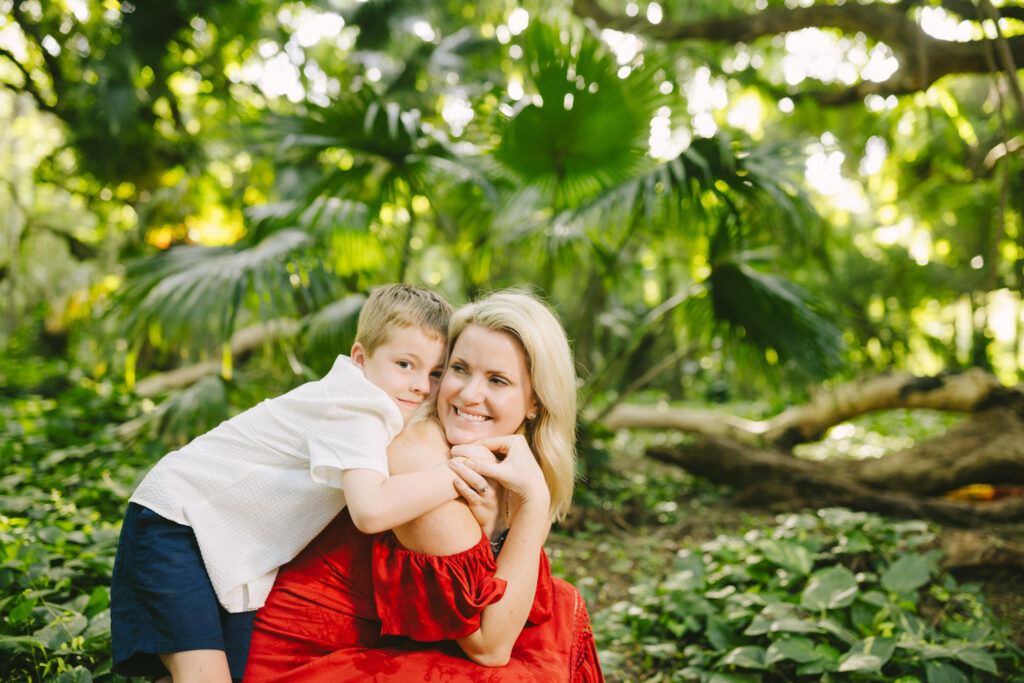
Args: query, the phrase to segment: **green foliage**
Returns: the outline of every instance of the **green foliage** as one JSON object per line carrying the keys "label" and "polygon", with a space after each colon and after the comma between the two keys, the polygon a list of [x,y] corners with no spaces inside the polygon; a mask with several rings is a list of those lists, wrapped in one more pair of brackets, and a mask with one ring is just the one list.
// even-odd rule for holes
{"label": "green foliage", "polygon": [[97,384],[59,362],[45,363],[7,357],[0,365],[0,374],[6,379],[10,400],[0,403],[0,462],[5,463],[0,478],[0,596],[0,679],[10,682],[111,680],[109,633],[109,582],[124,505],[140,472],[161,454],[157,445],[126,449],[115,428],[135,415],[132,398],[105,384]]}
{"label": "green foliage", "polygon": [[524,67],[537,98],[523,104],[501,129],[501,142],[495,151],[495,158],[523,181],[524,187],[539,190],[548,204],[558,210],[577,205],[602,189],[619,183],[645,167],[650,121],[657,107],[667,99],[657,92],[654,68],[639,69],[625,77],[618,75],[614,55],[589,31],[579,24],[563,26],[534,21],[523,35]]}
{"label": "green foliage", "polygon": [[802,681],[937,680],[1018,681],[1024,657],[994,622],[975,585],[961,585],[940,567],[941,551],[927,549],[934,535],[923,522],[893,522],[879,516],[842,509],[824,509],[815,514],[780,515],[774,527],[750,531],[741,536],[721,536],[696,548],[679,550],[673,573],[636,585],[630,597],[594,617],[600,645],[641,660],[643,667],[672,673],[671,680]]}

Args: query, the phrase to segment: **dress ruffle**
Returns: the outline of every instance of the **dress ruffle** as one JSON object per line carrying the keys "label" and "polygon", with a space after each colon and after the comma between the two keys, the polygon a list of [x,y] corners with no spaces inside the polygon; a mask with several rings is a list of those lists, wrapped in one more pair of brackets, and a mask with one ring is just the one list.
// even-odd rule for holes
{"label": "dress ruffle", "polygon": [[[373,577],[376,611],[382,623],[381,635],[400,635],[422,642],[457,639],[479,630],[482,610],[503,598],[507,581],[495,576],[496,564],[488,539],[483,535],[478,543],[468,550],[451,555],[435,556],[411,551],[403,547],[391,532],[376,536],[373,549]],[[553,591],[547,557],[542,554],[536,594],[528,620],[530,624],[540,624],[551,617]]]}
{"label": "dress ruffle", "polygon": [[506,583],[493,575],[497,567],[487,539],[464,552],[448,556],[429,556],[404,549],[390,532],[373,538],[357,531],[345,511],[307,549],[280,571],[267,604],[258,612],[245,679],[245,683],[340,683],[351,681],[458,683],[595,683],[603,680],[585,604],[579,593],[568,582],[551,577],[549,563],[543,552],[535,600],[527,624],[514,645],[508,665],[486,668],[470,661],[453,640],[478,628],[482,610],[502,597]]}

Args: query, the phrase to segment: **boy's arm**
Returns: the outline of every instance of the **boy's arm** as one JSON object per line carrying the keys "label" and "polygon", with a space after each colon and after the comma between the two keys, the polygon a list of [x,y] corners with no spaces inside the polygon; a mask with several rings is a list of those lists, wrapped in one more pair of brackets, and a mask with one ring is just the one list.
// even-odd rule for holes
{"label": "boy's arm", "polygon": [[446,463],[442,462],[423,470],[386,477],[379,472],[368,469],[349,469],[341,473],[346,502],[354,525],[363,533],[373,534],[388,530],[417,518],[443,504],[460,497],[453,483],[458,477]]}

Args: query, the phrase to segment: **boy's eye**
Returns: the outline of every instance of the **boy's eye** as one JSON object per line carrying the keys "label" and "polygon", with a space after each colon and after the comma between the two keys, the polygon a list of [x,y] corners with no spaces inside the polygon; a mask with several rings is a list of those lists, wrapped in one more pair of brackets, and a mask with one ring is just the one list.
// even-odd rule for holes
{"label": "boy's eye", "polygon": [[397,361],[397,364],[400,368],[405,369],[412,369],[412,363],[406,360],[399,360],[401,361]]}
{"label": "boy's eye", "polygon": [[437,370],[430,373],[430,378],[439,380],[441,378],[442,374],[441,370]]}

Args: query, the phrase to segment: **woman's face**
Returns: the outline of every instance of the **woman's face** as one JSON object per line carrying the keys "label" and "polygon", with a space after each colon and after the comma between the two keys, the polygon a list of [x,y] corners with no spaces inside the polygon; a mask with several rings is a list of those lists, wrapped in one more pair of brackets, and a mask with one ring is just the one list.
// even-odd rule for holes
{"label": "woman's face", "polygon": [[537,410],[524,353],[518,341],[508,333],[496,331],[475,325],[470,325],[461,332],[455,343],[446,369],[442,377],[437,399],[438,416],[448,441],[453,445],[470,443],[479,439],[513,434],[523,422],[528,412]]}

